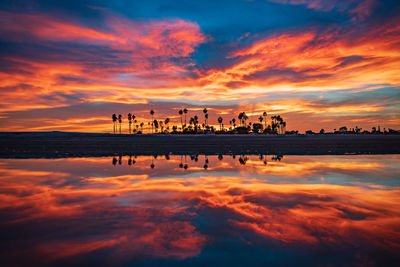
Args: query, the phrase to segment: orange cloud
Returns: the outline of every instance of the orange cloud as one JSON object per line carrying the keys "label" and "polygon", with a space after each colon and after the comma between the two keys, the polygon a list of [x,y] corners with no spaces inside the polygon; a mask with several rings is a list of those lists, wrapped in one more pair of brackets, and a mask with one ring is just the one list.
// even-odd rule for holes
{"label": "orange cloud", "polygon": [[397,87],[400,83],[399,77],[400,61],[399,44],[395,41],[400,33],[397,24],[390,24],[371,30],[353,42],[351,38],[351,31],[344,36],[334,31],[319,33],[315,30],[298,33],[289,33],[267,38],[259,41],[249,47],[232,53],[231,57],[240,59],[238,63],[224,70],[212,70],[202,80],[208,83],[207,87],[221,87],[229,89],[233,81],[244,86],[231,88],[233,92],[236,90],[263,93],[270,92],[299,91],[321,91],[357,88],[372,84],[390,84]]}
{"label": "orange cloud", "polygon": [[[8,111],[50,107],[70,106],[71,102],[64,99],[41,99],[42,95],[61,94],[67,95],[82,94],[78,101],[99,102],[103,101],[125,103],[147,103],[146,98],[157,98],[160,93],[147,91],[145,87],[170,86],[179,82],[178,77],[188,72],[187,68],[193,65],[188,58],[199,44],[204,42],[208,39],[201,31],[198,24],[180,19],[158,20],[152,20],[144,22],[137,22],[114,16],[108,16],[105,21],[108,30],[95,29],[86,26],[62,21],[47,15],[34,15],[20,14],[0,11],[3,22],[0,28],[0,33],[11,41],[19,43],[47,44],[50,56],[37,59],[32,59],[20,57],[6,56],[2,59],[7,61],[9,65],[16,66],[17,70],[0,72],[0,83],[2,103],[1,111]],[[50,51],[58,45],[69,51],[60,53]],[[66,43],[81,47],[74,48],[62,46]],[[94,54],[91,49],[98,49],[98,53]],[[170,95],[170,91],[164,95]]]}
{"label": "orange cloud", "polygon": [[[147,123],[149,118],[140,103],[159,109],[159,114],[166,114],[178,125],[180,120],[167,104],[154,104],[155,101],[175,102],[175,106],[183,105],[198,109],[208,106],[221,113],[210,118],[211,123],[217,125],[216,118],[222,115],[226,124],[241,111],[245,110],[251,115],[254,122],[262,111],[283,114],[288,123],[288,129],[313,130],[337,128],[345,124],[367,128],[377,125],[394,128],[399,124],[395,99],[387,97],[382,101],[362,100],[320,102],[295,95],[300,93],[321,94],[339,90],[350,99],[353,94],[400,86],[400,48],[397,42],[400,30],[397,20],[391,20],[382,25],[369,27],[365,32],[332,26],[324,31],[315,27],[272,34],[265,38],[247,35],[246,40],[254,41],[247,46],[229,51],[226,60],[233,62],[220,68],[198,68],[192,56],[200,44],[211,40],[195,22],[178,19],[135,21],[113,15],[104,16],[104,28],[91,27],[73,22],[66,22],[45,14],[35,15],[20,14],[1,11],[3,24],[0,25],[0,33],[16,43],[42,45],[46,50],[41,57],[8,55],[3,56],[5,70],[0,72],[0,129],[5,131],[40,130],[60,130],[94,132],[110,132],[108,117],[114,112],[127,113],[133,110],[140,115],[140,119]],[[55,118],[48,117],[48,109],[60,109],[84,103],[120,103],[122,108],[108,112],[99,109],[99,114],[86,116],[84,112],[74,116]],[[43,118],[17,119],[13,114],[27,110],[43,110]],[[304,3],[315,9],[324,4],[320,1]],[[362,3],[355,1],[352,6],[362,9]],[[337,8],[334,0],[328,10]],[[298,1],[289,1],[293,4],[303,3]]]}

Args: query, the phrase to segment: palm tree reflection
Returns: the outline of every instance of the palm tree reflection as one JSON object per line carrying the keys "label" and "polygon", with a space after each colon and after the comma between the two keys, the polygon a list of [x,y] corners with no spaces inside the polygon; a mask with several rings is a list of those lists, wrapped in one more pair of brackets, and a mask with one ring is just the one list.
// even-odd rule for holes
{"label": "palm tree reflection", "polygon": [[[227,161],[232,162],[228,166],[236,166],[232,161],[234,162],[236,158],[236,155],[232,155],[232,158],[226,157],[225,159],[222,154],[212,156],[204,155],[204,164],[199,163],[199,155],[182,155],[176,156],[165,154],[163,158],[159,159],[161,166],[173,158],[179,157],[179,163],[178,167],[181,169],[188,170],[190,165],[187,162],[187,156],[189,156],[192,163],[197,168],[201,167],[206,171],[209,167],[210,160],[209,157],[210,157],[217,161],[217,168],[222,167],[226,168],[226,164],[221,165],[219,162]],[[250,158],[252,159],[252,163],[258,160],[264,165],[266,166],[268,162],[266,155],[261,154],[257,156],[239,155],[238,162],[240,167],[246,165]],[[113,156],[112,161],[112,166],[122,165],[123,159],[122,161],[123,155]],[[128,166],[133,166],[136,162],[137,155],[129,155],[127,162]],[[152,155],[151,158],[150,168],[155,170],[155,161],[158,157],[158,155]],[[283,159],[283,155],[276,155],[274,156],[270,156],[271,161],[280,161]]]}
{"label": "palm tree reflection", "polygon": [[204,162],[204,166],[202,167],[206,170],[208,167],[209,160],[208,159],[207,155],[203,156],[205,157]]}
{"label": "palm tree reflection", "polygon": [[283,157],[283,155],[275,155],[277,156],[273,156],[271,159],[274,161],[281,161],[281,160]]}
{"label": "palm tree reflection", "polygon": [[151,169],[154,169],[155,167],[154,160],[157,159],[157,155],[153,155],[151,165],[150,164]]}
{"label": "palm tree reflection", "polygon": [[247,160],[248,162],[248,157],[244,155],[243,155],[239,157],[239,163],[242,165],[246,165]]}

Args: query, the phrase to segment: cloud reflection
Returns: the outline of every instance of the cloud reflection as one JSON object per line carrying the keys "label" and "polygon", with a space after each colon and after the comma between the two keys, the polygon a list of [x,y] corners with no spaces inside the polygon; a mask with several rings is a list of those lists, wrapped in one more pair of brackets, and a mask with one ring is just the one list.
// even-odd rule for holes
{"label": "cloud reflection", "polygon": [[[360,254],[374,264],[380,261],[378,255],[369,255],[368,250],[385,251],[393,258],[400,247],[400,187],[396,182],[399,172],[398,165],[400,158],[394,155],[384,156],[360,156],[346,162],[346,156],[308,157],[286,156],[280,160],[272,160],[272,156],[218,156],[186,156],[169,155],[169,161],[163,156],[146,156],[130,157],[136,163],[129,165],[129,157],[121,157],[121,164],[112,165],[113,158],[83,158],[19,160],[2,160],[0,167],[0,215],[3,219],[0,225],[0,231],[13,253],[0,253],[1,258],[8,262],[21,262],[36,259],[43,263],[72,262],[78,258],[82,264],[93,262],[93,257],[101,258],[103,263],[134,263],[146,259],[150,261],[169,259],[177,262],[192,258],[210,260],[204,252],[223,246],[227,249],[264,247],[273,250],[281,247],[293,252],[300,246],[309,248],[316,253],[325,253],[335,251],[357,251],[354,256],[343,260],[358,263]],[[13,235],[22,231],[24,236],[16,240]],[[187,169],[179,168],[180,161],[189,165]],[[202,167],[206,159],[210,166],[206,171]],[[242,165],[238,159],[247,157],[246,165]],[[374,176],[373,181],[368,176],[368,172]],[[154,169],[149,167],[151,163],[155,165]],[[383,178],[377,179],[377,172]],[[267,159],[267,166],[262,162]]]}

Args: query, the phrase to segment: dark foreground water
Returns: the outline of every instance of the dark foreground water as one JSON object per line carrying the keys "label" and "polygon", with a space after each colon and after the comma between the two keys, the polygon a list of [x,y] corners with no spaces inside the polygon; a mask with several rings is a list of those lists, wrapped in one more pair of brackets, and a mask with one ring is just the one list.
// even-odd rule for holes
{"label": "dark foreground water", "polygon": [[305,156],[192,156],[158,156],[46,159],[0,159],[0,266],[64,265],[85,266],[119,265],[128,266],[256,266],[279,265],[357,265],[398,266],[400,259],[400,155]]}

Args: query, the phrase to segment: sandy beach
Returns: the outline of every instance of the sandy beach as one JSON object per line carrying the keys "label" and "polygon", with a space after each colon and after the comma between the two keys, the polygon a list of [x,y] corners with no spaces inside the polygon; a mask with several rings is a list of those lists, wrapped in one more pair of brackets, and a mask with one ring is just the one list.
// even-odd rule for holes
{"label": "sandy beach", "polygon": [[172,154],[207,154],[211,155],[220,154],[292,154],[296,155],[309,154],[400,154],[400,136],[392,135],[299,135],[295,136],[251,135],[193,135],[189,136],[159,135],[123,135],[55,132],[47,132],[43,133],[0,133],[0,158],[71,157],[102,156],[117,155],[149,155]]}

